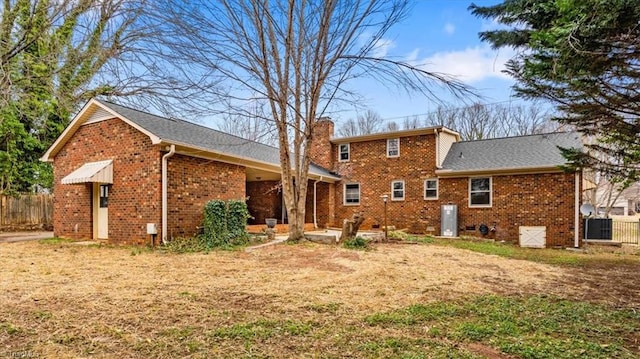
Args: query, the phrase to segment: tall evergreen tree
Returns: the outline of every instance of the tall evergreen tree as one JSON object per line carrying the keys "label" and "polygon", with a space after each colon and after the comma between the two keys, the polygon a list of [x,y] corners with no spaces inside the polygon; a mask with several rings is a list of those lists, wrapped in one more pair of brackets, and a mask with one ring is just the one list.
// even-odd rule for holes
{"label": "tall evergreen tree", "polygon": [[575,167],[590,167],[627,181],[640,179],[640,7],[637,0],[506,0],[498,5],[484,7],[473,4],[469,8],[474,15],[494,21],[508,28],[482,32],[479,37],[496,48],[511,47],[522,50],[507,63],[507,72],[516,79],[515,90],[519,96],[527,98],[545,98],[555,103],[561,114],[555,120],[574,126],[585,134],[596,137],[598,141],[590,145],[587,152],[566,151],[565,155]]}
{"label": "tall evergreen tree", "polygon": [[106,64],[122,55],[136,38],[132,29],[139,12],[139,3],[128,0],[5,0],[0,5],[0,193],[31,191],[35,185],[50,187],[52,179],[51,165],[39,162],[39,158],[67,125],[71,115],[83,102],[96,95],[117,93],[117,79],[108,85],[95,80]]}

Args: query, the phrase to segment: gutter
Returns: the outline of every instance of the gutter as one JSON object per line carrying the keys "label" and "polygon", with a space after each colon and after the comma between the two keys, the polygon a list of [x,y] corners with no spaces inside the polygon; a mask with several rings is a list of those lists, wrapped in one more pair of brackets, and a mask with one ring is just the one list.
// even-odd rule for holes
{"label": "gutter", "polygon": [[[161,145],[172,145],[183,147],[177,153],[199,158],[214,160],[221,162],[239,165],[247,167],[259,169],[276,173],[280,173],[281,169],[279,163],[272,163],[247,157],[214,150],[213,149],[197,146],[182,142],[176,141],[160,140]],[[323,175],[309,170],[310,175],[327,177],[328,180],[341,181],[341,177]]]}
{"label": "gutter", "polygon": [[162,156],[162,243],[167,245],[168,209],[167,201],[168,183],[168,158],[175,154],[175,145],[171,144],[170,147],[170,151]]}
{"label": "gutter", "polygon": [[497,175],[520,174],[558,173],[564,172],[556,165],[552,166],[536,166],[530,167],[508,168],[492,168],[484,169],[462,170],[440,169],[435,169],[435,174],[441,177],[463,177],[485,175]]}

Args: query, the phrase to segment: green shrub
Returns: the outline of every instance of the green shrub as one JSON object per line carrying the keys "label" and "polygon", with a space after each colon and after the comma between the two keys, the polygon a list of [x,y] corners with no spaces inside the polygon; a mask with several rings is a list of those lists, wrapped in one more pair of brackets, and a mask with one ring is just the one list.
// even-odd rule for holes
{"label": "green shrub", "polygon": [[212,200],[205,205],[204,214],[204,233],[202,237],[205,245],[208,249],[241,245],[248,243],[248,234],[246,231],[247,219],[250,217],[246,203],[242,200],[230,200],[226,202],[221,200]]}
{"label": "green shrub", "polygon": [[227,203],[227,209],[226,222],[228,234],[232,245],[240,245],[248,243],[248,234],[246,230],[247,220],[250,216],[246,202],[242,200],[229,200]]}
{"label": "green shrub", "polygon": [[221,200],[211,200],[205,205],[204,214],[204,241],[208,248],[219,247],[225,246],[229,244],[229,235],[227,227],[227,207],[225,202]]}
{"label": "green shrub", "polygon": [[343,245],[345,248],[354,249],[366,249],[368,248],[369,240],[363,237],[359,236],[356,237],[352,239],[349,239],[344,241]]}

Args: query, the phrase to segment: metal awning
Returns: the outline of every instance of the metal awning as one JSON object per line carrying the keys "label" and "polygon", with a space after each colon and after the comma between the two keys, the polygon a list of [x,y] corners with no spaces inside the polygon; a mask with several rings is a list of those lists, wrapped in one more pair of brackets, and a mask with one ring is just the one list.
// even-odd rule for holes
{"label": "metal awning", "polygon": [[86,163],[65,177],[61,181],[62,184],[72,184],[93,182],[113,184],[113,167],[112,160],[104,160],[106,161],[90,162]]}

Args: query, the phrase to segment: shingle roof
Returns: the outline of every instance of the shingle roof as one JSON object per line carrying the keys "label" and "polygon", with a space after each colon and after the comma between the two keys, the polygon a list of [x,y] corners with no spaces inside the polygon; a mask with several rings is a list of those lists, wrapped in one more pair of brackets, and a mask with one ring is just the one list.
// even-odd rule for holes
{"label": "shingle roof", "polygon": [[[163,140],[170,143],[179,143],[205,149],[238,157],[247,158],[280,166],[279,149],[277,148],[246,139],[183,120],[167,118],[140,111],[106,101],[96,100],[96,101]],[[321,167],[312,163],[310,167],[310,172],[319,175],[337,178],[336,175]]]}
{"label": "shingle roof", "polygon": [[575,132],[561,132],[545,134],[459,142],[453,144],[442,165],[442,170],[460,171],[504,170],[528,168],[551,168],[563,165],[566,161],[558,147],[567,148],[582,148],[581,136]]}

